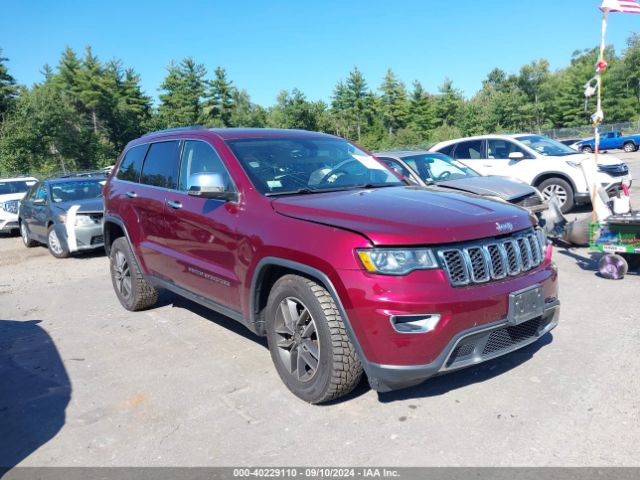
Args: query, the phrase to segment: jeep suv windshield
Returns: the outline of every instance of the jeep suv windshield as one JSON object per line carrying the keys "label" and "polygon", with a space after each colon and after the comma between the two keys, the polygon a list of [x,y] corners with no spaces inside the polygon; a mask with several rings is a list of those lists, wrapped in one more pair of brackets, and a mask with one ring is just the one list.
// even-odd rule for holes
{"label": "jeep suv windshield", "polygon": [[559,142],[543,136],[531,135],[527,136],[516,137],[516,139],[539,154],[546,156],[566,156],[580,154],[577,151]]}
{"label": "jeep suv windshield", "polygon": [[277,195],[312,193],[353,188],[399,186],[404,184],[392,172],[371,156],[344,140],[329,138],[264,138],[260,139],[245,139],[227,140],[226,142],[247,173],[257,190],[268,196]]}

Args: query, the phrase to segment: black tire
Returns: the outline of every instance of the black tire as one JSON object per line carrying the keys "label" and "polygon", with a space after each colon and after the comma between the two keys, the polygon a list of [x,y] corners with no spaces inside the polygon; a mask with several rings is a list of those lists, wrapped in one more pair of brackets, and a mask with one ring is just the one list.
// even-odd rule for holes
{"label": "black tire", "polygon": [[112,283],[115,292],[118,299],[124,308],[130,311],[139,311],[150,308],[156,304],[158,299],[158,291],[155,287],[145,280],[143,275],[135,259],[128,242],[125,237],[119,237],[112,243],[110,251],[110,268]]}
{"label": "black tire", "polygon": [[[542,194],[544,199],[548,200],[553,192],[557,195],[561,205],[561,212],[567,214],[575,205],[575,195],[572,186],[564,179],[556,177],[552,177],[545,180],[538,184],[537,187]],[[564,197],[564,203],[560,197],[560,192],[564,192],[563,199]]]}
{"label": "black tire", "polygon": [[[271,290],[265,312],[267,338],[272,359],[279,375],[289,390],[301,399],[313,404],[326,402],[348,394],[360,381],[363,369],[332,296],[325,288],[310,279],[295,275],[285,275],[277,281]],[[297,321],[291,321],[292,330],[282,329],[287,319],[281,308],[281,303],[293,320],[289,302],[293,302],[299,315]],[[316,369],[305,362],[305,357],[315,361]],[[293,373],[294,360],[297,368]],[[304,333],[312,330],[310,336]],[[289,335],[290,330],[297,333]]]}
{"label": "black tire", "polygon": [[70,253],[67,245],[64,239],[59,237],[55,231],[55,227],[53,224],[49,226],[47,233],[47,245],[48,249],[52,256],[59,259],[65,258],[69,257]]}
{"label": "black tire", "polygon": [[23,243],[24,244],[26,248],[32,248],[36,246],[37,242],[31,239],[29,233],[28,228],[24,222],[20,221],[19,223],[20,227],[20,233]]}
{"label": "black tire", "polygon": [[581,148],[581,152],[590,154],[594,152],[594,149],[590,146],[584,146]]}
{"label": "black tire", "polygon": [[628,153],[631,153],[637,151],[638,149],[634,142],[626,142],[623,147],[623,150]]}

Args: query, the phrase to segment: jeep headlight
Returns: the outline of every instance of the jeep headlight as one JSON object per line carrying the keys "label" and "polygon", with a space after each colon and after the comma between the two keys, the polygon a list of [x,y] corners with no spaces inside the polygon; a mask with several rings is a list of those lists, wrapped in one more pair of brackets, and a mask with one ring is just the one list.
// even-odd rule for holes
{"label": "jeep headlight", "polygon": [[415,270],[423,270],[439,268],[435,257],[432,250],[423,248],[417,249],[399,249],[373,248],[371,249],[358,249],[357,252],[360,259],[366,270],[371,273],[376,273],[390,275],[405,275]]}

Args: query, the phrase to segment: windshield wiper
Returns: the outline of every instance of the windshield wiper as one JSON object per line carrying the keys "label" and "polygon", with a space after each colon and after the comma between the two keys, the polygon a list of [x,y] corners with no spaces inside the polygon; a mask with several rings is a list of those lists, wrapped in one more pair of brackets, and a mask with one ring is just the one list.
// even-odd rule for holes
{"label": "windshield wiper", "polygon": [[265,196],[271,197],[272,196],[298,195],[302,195],[322,193],[341,191],[348,190],[354,187],[339,187],[327,189],[313,189],[306,187],[299,189],[290,191],[280,192],[271,192],[265,193]]}
{"label": "windshield wiper", "polygon": [[379,188],[394,187],[403,186],[402,184],[398,184],[392,183],[394,184],[384,183],[366,183],[368,184],[355,185],[350,188],[356,189],[360,189],[361,188],[366,189]]}

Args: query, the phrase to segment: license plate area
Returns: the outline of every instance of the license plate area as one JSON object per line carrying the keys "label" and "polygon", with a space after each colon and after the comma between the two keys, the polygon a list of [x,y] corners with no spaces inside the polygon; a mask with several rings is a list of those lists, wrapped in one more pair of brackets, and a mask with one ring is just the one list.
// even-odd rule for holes
{"label": "license plate area", "polygon": [[544,312],[544,305],[545,305],[543,288],[540,284],[517,292],[511,293],[509,297],[509,305],[508,322],[512,325],[517,325],[535,318],[542,316]]}

